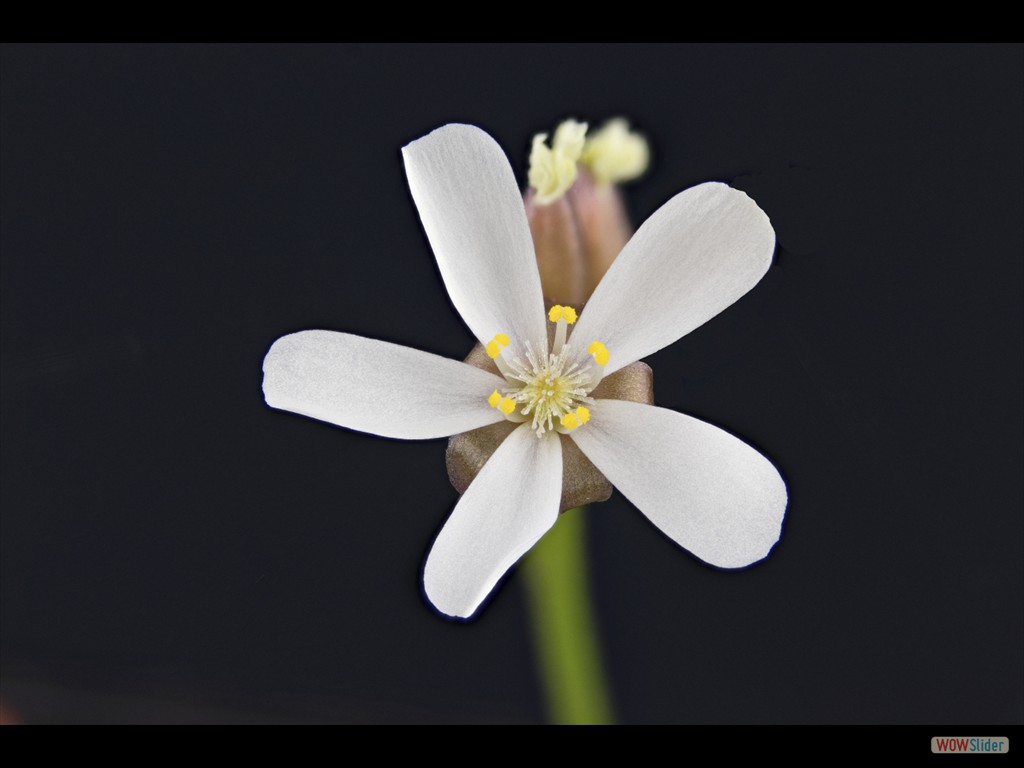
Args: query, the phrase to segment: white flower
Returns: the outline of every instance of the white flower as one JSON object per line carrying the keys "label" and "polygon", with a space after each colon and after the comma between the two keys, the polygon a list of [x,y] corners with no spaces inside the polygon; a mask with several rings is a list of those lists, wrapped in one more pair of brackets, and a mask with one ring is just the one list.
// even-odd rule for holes
{"label": "white flower", "polygon": [[499,447],[464,494],[437,538],[424,568],[426,596],[443,614],[471,617],[506,571],[556,523],[562,482],[562,440],[571,439],[614,485],[670,538],[706,562],[724,568],[740,568],[764,558],[778,539],[788,498],[784,482],[770,461],[734,436],[699,420],[662,408],[619,400],[593,400],[590,395],[599,379],[674,342],[733,303],[756,284],[770,266],[775,236],[767,216],[743,193],[718,183],[703,184],[674,196],[640,227],[610,268],[579,317],[570,308],[552,308],[550,320],[558,324],[553,348],[548,351],[547,321],[529,228],[515,177],[502,150],[486,133],[470,125],[448,125],[403,148],[410,188],[451,300],[474,335],[489,349],[505,378],[465,364],[397,345],[329,331],[307,331],[283,337],[273,344],[264,362],[264,394],[269,405],[353,429],[393,438],[420,439],[444,437],[508,419],[522,423]]}

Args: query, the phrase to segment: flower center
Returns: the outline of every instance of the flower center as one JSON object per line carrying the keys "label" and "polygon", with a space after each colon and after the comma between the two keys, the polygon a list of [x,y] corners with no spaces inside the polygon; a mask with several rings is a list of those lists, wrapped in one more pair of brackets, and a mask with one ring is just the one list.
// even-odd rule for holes
{"label": "flower center", "polygon": [[523,407],[517,409],[520,414],[532,418],[532,426],[539,436],[555,428],[555,423],[562,424],[562,419],[584,404],[594,402],[588,395],[592,389],[590,367],[581,368],[578,362],[568,362],[571,355],[571,347],[563,346],[558,355],[551,353],[540,359],[534,354],[531,346],[527,343],[526,362],[516,359],[511,362],[512,374],[508,377],[513,387],[517,382],[522,386],[511,395],[512,399]]}
{"label": "flower center", "polygon": [[487,345],[487,352],[510,385],[501,392],[495,390],[488,399],[489,404],[503,413],[507,419],[517,422],[529,422],[539,438],[552,431],[567,433],[590,421],[590,408],[594,401],[589,395],[601,380],[610,355],[603,343],[594,340],[586,350],[593,359],[591,364],[566,344],[567,326],[575,322],[577,317],[574,308],[556,305],[549,313],[549,319],[557,324],[551,351],[538,354],[527,340],[524,356],[508,354],[511,339],[505,334],[498,334]]}

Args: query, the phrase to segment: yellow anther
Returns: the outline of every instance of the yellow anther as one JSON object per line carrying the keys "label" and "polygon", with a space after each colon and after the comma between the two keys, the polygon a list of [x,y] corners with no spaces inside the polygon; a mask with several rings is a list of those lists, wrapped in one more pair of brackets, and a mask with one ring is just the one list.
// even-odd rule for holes
{"label": "yellow anther", "polygon": [[488,404],[493,408],[497,408],[502,399],[502,397],[497,390],[494,390],[487,400]]}
{"label": "yellow anther", "polygon": [[560,420],[561,426],[570,431],[571,431],[579,427],[582,423],[579,417],[575,414],[570,412],[563,415]]}
{"label": "yellow anther", "polygon": [[502,413],[507,416],[511,414],[515,410],[516,402],[508,397],[503,397],[500,402],[499,408]]}
{"label": "yellow anther", "polygon": [[575,310],[571,306],[554,305],[549,311],[548,316],[550,322],[557,322],[563,320],[570,325],[576,322],[578,316]]}
{"label": "yellow anther", "polygon": [[599,341],[594,341],[587,347],[587,352],[593,356],[597,365],[604,367],[608,363],[610,355],[609,352],[603,343]]}
{"label": "yellow anther", "polygon": [[649,150],[647,142],[643,137],[629,130],[627,121],[621,118],[611,120],[587,140],[580,159],[587,167],[598,184],[607,184],[631,180],[642,174],[647,168],[649,161]]}
{"label": "yellow anther", "polygon": [[496,359],[501,353],[501,349],[509,345],[510,341],[508,336],[504,333],[500,333],[495,335],[492,341],[488,342],[486,346],[486,352],[491,359]]}
{"label": "yellow anther", "polygon": [[575,414],[583,425],[590,421],[590,413],[588,408],[581,406],[576,409]]}

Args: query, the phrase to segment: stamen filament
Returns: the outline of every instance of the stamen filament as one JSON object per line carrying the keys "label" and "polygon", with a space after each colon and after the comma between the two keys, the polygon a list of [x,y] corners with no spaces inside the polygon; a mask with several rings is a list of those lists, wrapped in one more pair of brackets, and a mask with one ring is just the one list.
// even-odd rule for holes
{"label": "stamen filament", "polygon": [[508,378],[511,371],[503,358],[503,350],[509,346],[510,342],[509,335],[502,333],[495,335],[491,341],[486,344],[486,354],[492,359],[502,375]]}
{"label": "stamen filament", "polygon": [[596,367],[592,375],[590,387],[591,391],[598,386],[604,375],[605,368],[610,358],[610,354],[606,347],[602,342],[595,340],[588,346],[587,351],[595,359]]}
{"label": "stamen filament", "polygon": [[556,325],[555,335],[552,349],[552,353],[556,355],[560,353],[565,343],[567,334],[567,329],[568,325],[563,318],[559,318]]}
{"label": "stamen filament", "polygon": [[567,335],[567,326],[575,323],[577,316],[576,310],[569,306],[556,305],[551,308],[548,314],[550,322],[556,322],[556,328],[554,340],[552,347],[552,354],[558,355],[561,351],[565,343]]}
{"label": "stamen filament", "polygon": [[500,354],[496,357],[492,359],[501,374],[507,379],[511,378],[512,371],[502,354]]}

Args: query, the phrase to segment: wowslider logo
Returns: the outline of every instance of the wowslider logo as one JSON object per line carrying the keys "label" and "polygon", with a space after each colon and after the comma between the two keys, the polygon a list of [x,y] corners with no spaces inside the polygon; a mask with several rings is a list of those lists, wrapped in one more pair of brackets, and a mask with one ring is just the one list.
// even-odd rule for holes
{"label": "wowslider logo", "polygon": [[1009,751],[1008,738],[1004,737],[932,737],[931,742],[931,753],[965,753],[986,754],[1005,753]]}

